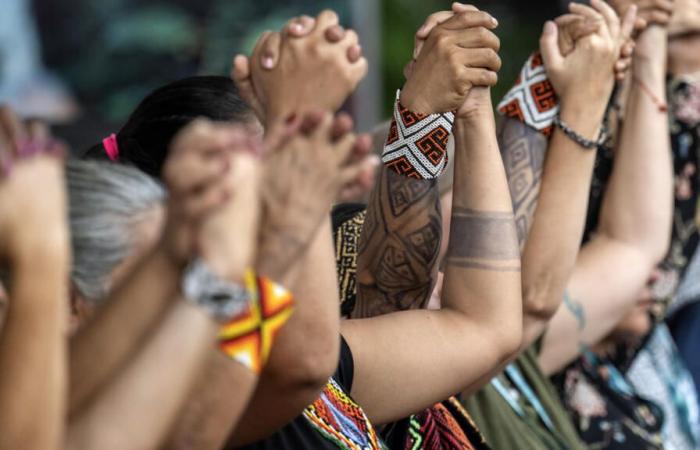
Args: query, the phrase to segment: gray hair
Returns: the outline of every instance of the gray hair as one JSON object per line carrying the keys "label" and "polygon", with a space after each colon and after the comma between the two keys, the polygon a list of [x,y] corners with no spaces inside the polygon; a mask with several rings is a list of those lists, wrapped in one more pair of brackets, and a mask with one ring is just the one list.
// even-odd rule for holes
{"label": "gray hair", "polygon": [[154,207],[162,203],[165,197],[165,191],[159,183],[147,175],[134,168],[118,164],[96,161],[69,160],[67,164],[66,173],[69,202],[69,214],[73,260],[71,275],[72,280],[79,292],[89,300],[97,302],[105,297],[110,288],[110,276],[115,269],[133,249],[135,228]]}

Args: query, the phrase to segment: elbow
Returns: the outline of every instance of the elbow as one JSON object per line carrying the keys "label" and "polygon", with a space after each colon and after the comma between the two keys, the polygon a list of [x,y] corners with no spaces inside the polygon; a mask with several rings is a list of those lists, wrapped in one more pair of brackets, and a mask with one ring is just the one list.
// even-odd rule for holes
{"label": "elbow", "polygon": [[338,340],[336,336],[333,346],[329,345],[324,348],[318,348],[314,351],[306,351],[302,349],[296,354],[284,359],[286,363],[277,365],[278,367],[269,364],[264,371],[264,377],[272,382],[283,392],[317,392],[324,387],[337,369],[339,351]]}
{"label": "elbow", "polygon": [[495,344],[496,358],[496,365],[499,366],[506,364],[515,358],[521,350],[523,339],[523,323],[521,319],[517,321],[508,322],[503,325],[501,330],[497,331],[493,338]]}
{"label": "elbow", "polygon": [[669,232],[659,236],[655,236],[655,242],[650,246],[649,250],[649,254],[654,267],[661,263],[666,257],[669,251],[671,244],[672,234],[673,233]]}
{"label": "elbow", "polygon": [[556,313],[559,308],[564,289],[559,290],[555,288],[553,281],[554,277],[551,273],[544,273],[537,277],[536,281],[523,286],[523,312],[525,316],[537,321],[549,321]]}

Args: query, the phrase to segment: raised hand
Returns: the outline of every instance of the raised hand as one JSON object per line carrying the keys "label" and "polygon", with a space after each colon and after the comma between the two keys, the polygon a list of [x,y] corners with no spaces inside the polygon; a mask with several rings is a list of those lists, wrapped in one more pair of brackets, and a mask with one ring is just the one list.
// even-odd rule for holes
{"label": "raised hand", "polygon": [[[310,113],[289,123],[280,126],[268,134],[262,187],[263,213],[261,240],[261,249],[259,254],[260,266],[269,268],[263,274],[272,277],[292,266],[295,260],[306,247],[338,194],[350,182],[376,164],[376,158],[369,156],[367,150],[371,144],[369,136],[356,136],[348,131],[352,128],[352,121],[346,116],[338,122],[328,113]],[[362,152],[352,151],[361,146]]]}
{"label": "raised hand", "polygon": [[244,258],[249,251],[238,247],[236,255],[232,255],[226,236],[236,233],[227,233],[222,230],[212,231],[208,222],[223,211],[232,200],[233,196],[243,195],[244,191],[257,189],[255,181],[256,165],[250,162],[254,156],[245,153],[256,147],[240,127],[214,124],[206,120],[197,120],[188,126],[175,137],[167,160],[163,169],[163,178],[168,188],[167,216],[162,241],[167,252],[176,264],[183,266],[199,253],[220,275],[235,278],[241,272],[236,263],[237,257]]}
{"label": "raised hand", "polygon": [[[328,9],[317,16],[313,30],[304,37],[290,36],[290,33],[265,33],[258,41],[251,60],[259,63],[250,64],[243,56],[235,58],[232,76],[244,93],[255,92],[255,99],[252,103],[258,102],[257,109],[268,125],[284,119],[294,112],[301,113],[317,110],[337,111],[367,72],[367,61],[362,57],[357,34],[351,30],[338,30],[338,16]],[[342,36],[338,42],[330,42],[326,35],[330,28]]]}
{"label": "raised hand", "polygon": [[[570,13],[557,17],[554,21],[558,28],[558,42],[560,51],[563,56],[570,54],[574,49],[577,41],[596,32],[599,25],[583,16]],[[619,59],[615,65],[615,76],[617,80],[623,80],[631,65],[635,47],[635,41],[629,37],[621,47]],[[633,4],[630,8],[637,8]]]}
{"label": "raised hand", "polygon": [[601,0],[591,0],[592,7],[574,3],[570,5],[570,13],[584,17],[588,21],[598,26],[597,31],[579,40],[570,54],[563,55],[559,46],[559,31],[555,22],[547,22],[539,44],[550,81],[558,95],[566,102],[572,93],[581,96],[578,101],[588,101],[592,98],[599,98],[606,102],[612,91],[614,83],[613,71],[619,59],[623,47],[631,35],[636,17],[636,9],[632,7],[628,10],[622,23],[613,9]]}
{"label": "raised hand", "polygon": [[613,7],[619,16],[622,17],[628,11],[629,7],[635,5],[638,9],[638,16],[635,21],[634,28],[637,32],[642,30],[647,26],[654,25],[668,26],[674,11],[674,0],[607,0],[609,4]]}
{"label": "raised hand", "polygon": [[[230,77],[235,81],[242,96],[254,110],[257,116],[261,121],[265,121],[265,107],[254,88],[251,71],[251,63],[248,57],[243,55],[237,55],[234,59]],[[307,15],[302,15],[289,20],[283,29],[283,34],[291,38],[302,38],[308,36],[316,27],[317,19]],[[271,70],[275,68],[279,59],[279,47],[275,48],[269,47],[260,56],[260,60],[254,62],[264,69]],[[340,25],[336,23],[325,29],[324,35],[329,43],[339,43],[346,37],[346,30]],[[348,61],[355,64],[362,56],[362,51],[359,42],[347,48]]]}
{"label": "raised hand", "polygon": [[474,86],[493,86],[497,81],[496,72],[500,69],[501,63],[497,53],[500,46],[499,39],[490,31],[496,28],[497,22],[492,16],[471,6],[461,5],[460,12],[441,12],[432,15],[416,35],[416,48],[414,52],[414,60],[406,70],[407,80],[401,94],[401,103],[414,112],[428,114],[455,111],[463,104],[470,89]]}
{"label": "raised hand", "polygon": [[9,108],[2,107],[0,113],[0,206],[0,259],[13,264],[26,257],[29,264],[32,258],[47,258],[48,253],[67,265],[70,253],[68,239],[64,167],[62,157],[65,153],[64,147],[56,142],[46,138],[45,133],[36,133],[32,127],[26,127]]}

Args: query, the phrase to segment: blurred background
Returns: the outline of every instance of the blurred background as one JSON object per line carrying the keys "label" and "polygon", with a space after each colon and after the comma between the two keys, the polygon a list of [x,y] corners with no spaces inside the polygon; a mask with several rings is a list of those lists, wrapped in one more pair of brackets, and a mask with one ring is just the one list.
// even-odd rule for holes
{"label": "blurred background", "polygon": [[[267,29],[279,29],[289,18],[303,13],[314,15],[326,7],[337,11],[343,24],[358,31],[364,51],[370,62],[370,73],[346,107],[356,117],[360,130],[367,130],[389,114],[396,89],[403,85],[402,69],[412,54],[414,33],[430,13],[450,8],[451,2],[443,0],[72,0],[0,0],[0,102],[8,102],[24,116],[42,118],[54,124],[57,135],[65,139],[79,152],[118,129],[130,112],[147,93],[165,83],[194,74],[228,75],[232,58],[237,53],[249,53],[260,33]],[[565,0],[480,0],[473,4],[499,18],[503,65],[498,88],[494,92],[495,102],[510,87],[527,55],[535,48],[543,22],[560,12]]]}

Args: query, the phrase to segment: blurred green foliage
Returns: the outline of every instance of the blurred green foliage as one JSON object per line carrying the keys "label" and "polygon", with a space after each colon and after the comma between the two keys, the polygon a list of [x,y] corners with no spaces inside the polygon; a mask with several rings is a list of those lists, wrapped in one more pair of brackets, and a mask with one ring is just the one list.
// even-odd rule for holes
{"label": "blurred green foliage", "polygon": [[[446,0],[135,0],[33,0],[42,37],[45,61],[70,84],[87,110],[113,123],[120,123],[142,98],[154,88],[170,81],[197,73],[228,75],[232,55],[241,52],[250,52],[259,34],[266,29],[279,29],[289,18],[303,13],[314,14],[325,8],[332,8],[340,14],[342,23],[351,27],[350,2],[379,2],[382,16],[381,43],[381,70],[384,89],[382,103],[385,113],[389,114],[396,89],[403,85],[403,66],[411,59],[415,32],[431,13],[450,8],[451,2]],[[540,28],[551,9],[552,0],[530,0],[526,2],[511,0],[477,0],[474,5],[491,13],[500,20],[501,55],[503,62],[499,84],[493,91],[494,101],[498,100],[512,83],[527,55],[535,48]]]}

